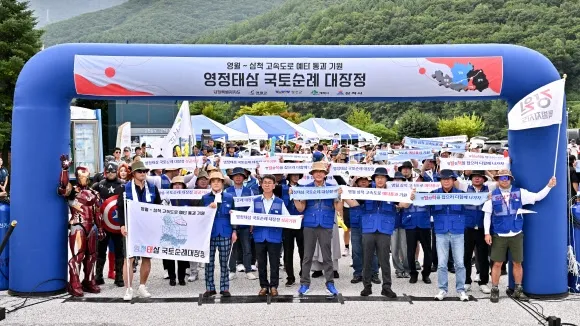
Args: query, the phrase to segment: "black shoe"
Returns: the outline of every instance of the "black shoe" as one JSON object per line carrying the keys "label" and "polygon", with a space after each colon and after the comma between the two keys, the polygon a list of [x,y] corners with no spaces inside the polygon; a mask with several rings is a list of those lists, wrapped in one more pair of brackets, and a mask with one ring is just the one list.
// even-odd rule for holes
{"label": "black shoe", "polygon": [[204,298],[208,298],[216,295],[218,293],[214,290],[210,290],[212,291],[206,291],[203,295]]}
{"label": "black shoe", "polygon": [[422,280],[425,284],[431,284],[432,282],[428,276],[424,276],[423,275]]}
{"label": "black shoe", "polygon": [[389,298],[395,298],[397,297],[396,293],[392,291],[392,289],[388,288],[390,289],[384,289],[381,291],[381,295],[385,296]]}
{"label": "black shoe", "polygon": [[418,275],[417,274],[413,274],[410,276],[409,283],[413,284],[417,283],[418,279]]}
{"label": "black shoe", "polygon": [[323,276],[323,272],[321,271],[314,271],[311,276],[313,278],[318,278],[322,276]]}
{"label": "black shoe", "polygon": [[449,267],[448,265],[448,272],[451,273],[455,274],[456,271],[455,270],[454,265],[453,267]]}
{"label": "black shoe", "polygon": [[295,284],[295,280],[288,280],[285,284],[286,287],[290,287],[294,285]]}
{"label": "black shoe", "polygon": [[363,296],[368,296],[372,294],[372,289],[369,285],[369,287],[365,287],[361,292],[360,295]]}
{"label": "black shoe", "polygon": [[104,279],[101,277],[97,277],[96,276],[95,281],[97,285],[101,285],[105,284]]}
{"label": "black shoe", "polygon": [[227,291],[220,291],[220,295],[223,297],[231,297],[231,293],[230,292],[226,290]]}
{"label": "black shoe", "polygon": [[171,286],[175,286],[176,284],[176,283],[175,279],[170,279],[169,284]]}
{"label": "black shoe", "polygon": [[437,266],[432,266],[431,268],[431,272],[437,272]]}
{"label": "black shoe", "polygon": [[333,274],[333,278],[338,279],[339,278],[339,274],[338,271],[334,271]]}
{"label": "black shoe", "polygon": [[381,281],[378,274],[374,274],[372,277],[371,282],[375,284],[381,284]]}
{"label": "black shoe", "polygon": [[179,285],[181,286],[185,286],[186,284],[185,280],[183,279],[181,280],[179,280]]}
{"label": "black shoe", "polygon": [[[501,272],[501,276],[503,276],[507,275],[507,270],[502,269]],[[491,276],[491,273],[490,274]]]}
{"label": "black shoe", "polygon": [[353,284],[356,284],[362,282],[362,276],[353,276],[353,278],[350,282]]}
{"label": "black shoe", "polygon": [[114,284],[118,287],[124,287],[125,285],[123,280],[118,280],[117,282],[116,280]]}
{"label": "black shoe", "polygon": [[492,287],[490,297],[490,301],[493,303],[498,303],[499,301],[499,289],[495,287]]}

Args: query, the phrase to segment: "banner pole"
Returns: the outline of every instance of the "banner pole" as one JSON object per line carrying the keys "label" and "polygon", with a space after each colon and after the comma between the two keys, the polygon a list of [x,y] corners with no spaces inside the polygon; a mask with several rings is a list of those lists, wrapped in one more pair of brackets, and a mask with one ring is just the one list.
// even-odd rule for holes
{"label": "banner pole", "polygon": [[127,238],[125,242],[126,244],[125,248],[126,260],[127,278],[127,282],[126,287],[128,288],[132,288],[132,279],[130,272],[130,268],[132,268],[132,266],[130,266],[130,262],[128,246],[129,242],[129,233],[128,235],[129,229],[128,225],[129,223],[129,212],[127,208],[127,203],[126,192],[124,192],[123,195],[124,199],[125,219],[125,226],[127,233]]}
{"label": "banner pole", "polygon": [[553,173],[553,177],[555,177],[557,163],[558,157],[558,153],[560,136],[561,126],[562,125],[561,121],[558,125],[558,131],[556,147],[555,158]]}

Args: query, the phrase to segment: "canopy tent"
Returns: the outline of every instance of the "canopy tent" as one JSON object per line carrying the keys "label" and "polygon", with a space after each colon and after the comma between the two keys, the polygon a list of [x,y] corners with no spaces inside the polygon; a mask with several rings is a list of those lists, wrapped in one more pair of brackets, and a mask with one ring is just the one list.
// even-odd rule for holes
{"label": "canopy tent", "polygon": [[282,131],[282,126],[274,126],[269,123],[256,118],[256,116],[244,115],[225,125],[248,135],[249,139],[262,140],[266,140],[272,137],[277,137],[286,136],[286,133]]}
{"label": "canopy tent", "polygon": [[196,115],[191,117],[191,121],[192,125],[197,141],[201,141],[202,134],[202,130],[206,129],[210,130],[211,135],[213,139],[225,137],[225,139],[231,141],[244,140],[248,140],[248,135],[245,133],[236,130],[211,119],[203,115]]}
{"label": "canopy tent", "polygon": [[293,137],[297,134],[306,139],[319,139],[320,137],[318,134],[300,126],[290,121],[279,116],[251,116],[254,118],[269,124],[278,128],[285,133],[286,140]]}
{"label": "canopy tent", "polygon": [[347,123],[339,119],[333,119],[329,121],[332,121],[338,125],[340,125],[355,132],[357,135],[357,139],[361,140],[361,138],[363,138],[367,141],[369,141],[373,143],[377,142],[381,139],[370,133],[361,130],[355,127],[354,127]]}

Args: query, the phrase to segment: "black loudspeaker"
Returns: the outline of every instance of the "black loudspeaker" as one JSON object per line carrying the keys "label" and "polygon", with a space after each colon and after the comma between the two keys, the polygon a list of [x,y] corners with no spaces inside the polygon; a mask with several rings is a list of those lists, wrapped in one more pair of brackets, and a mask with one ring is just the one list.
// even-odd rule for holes
{"label": "black loudspeaker", "polygon": [[203,146],[207,146],[207,145],[211,139],[212,139],[210,130],[208,129],[202,129],[202,142]]}

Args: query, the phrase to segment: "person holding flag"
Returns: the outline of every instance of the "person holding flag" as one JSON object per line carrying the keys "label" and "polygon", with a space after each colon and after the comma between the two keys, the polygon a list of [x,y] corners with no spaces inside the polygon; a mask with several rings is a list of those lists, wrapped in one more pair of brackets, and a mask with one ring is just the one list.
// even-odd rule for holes
{"label": "person holding flag", "polygon": [[512,258],[515,287],[513,295],[516,299],[524,298],[522,282],[523,276],[523,227],[524,221],[521,209],[525,205],[530,205],[542,200],[549,194],[551,188],[556,187],[556,178],[552,177],[544,189],[537,193],[530,192],[526,190],[511,186],[514,179],[510,170],[500,170],[495,177],[498,182],[499,188],[491,192],[491,200],[486,201],[482,209],[485,214],[484,219],[485,240],[491,247],[491,259],[494,263],[492,269],[492,286],[490,298],[491,302],[495,303],[499,302],[499,280],[501,273],[501,267],[509,250]]}

